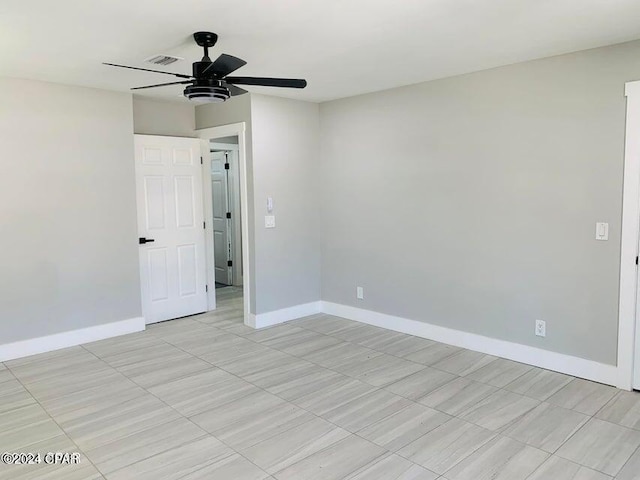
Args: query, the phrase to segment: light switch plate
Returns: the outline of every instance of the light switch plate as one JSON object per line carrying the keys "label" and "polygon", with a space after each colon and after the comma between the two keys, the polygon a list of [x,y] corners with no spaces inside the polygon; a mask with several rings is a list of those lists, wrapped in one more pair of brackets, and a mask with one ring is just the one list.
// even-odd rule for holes
{"label": "light switch plate", "polygon": [[608,223],[601,222],[597,222],[599,223],[596,223],[596,230],[595,239],[598,240],[604,241],[608,240],[609,232],[609,227]]}
{"label": "light switch plate", "polygon": [[275,228],[275,216],[271,215],[267,215],[266,217],[265,215],[265,228]]}

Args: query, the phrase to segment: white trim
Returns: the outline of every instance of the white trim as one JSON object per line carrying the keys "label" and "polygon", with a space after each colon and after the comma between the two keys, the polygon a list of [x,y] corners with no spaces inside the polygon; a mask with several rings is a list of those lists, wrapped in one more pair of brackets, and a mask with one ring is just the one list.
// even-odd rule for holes
{"label": "white trim", "polygon": [[254,328],[262,328],[282,323],[314,314],[321,313],[321,301],[315,301],[286,308],[256,315],[251,319],[253,324],[247,324]]}
{"label": "white trim", "polygon": [[[619,310],[618,325],[618,378],[616,384],[620,389],[631,390],[633,384],[637,309],[637,294],[638,270],[635,264],[635,258],[638,254],[638,239],[640,211],[640,81],[626,83],[625,92],[627,100],[625,147],[623,186],[622,225],[621,242]],[[635,387],[640,387],[637,382]]]}
{"label": "white trim", "polygon": [[211,154],[209,146],[209,140],[205,139],[200,139],[200,144],[201,156],[203,160],[202,164],[203,174],[202,176],[203,184],[204,216],[205,220],[205,252],[207,268],[206,276],[207,278],[207,311],[211,311],[216,309],[215,279],[215,268],[213,268],[215,263],[213,233],[213,215],[211,197],[212,199],[211,174]]}
{"label": "white trim", "polygon": [[[238,161],[240,181],[240,206],[242,235],[243,290],[244,324],[254,327],[255,321],[254,317],[250,310],[252,293],[250,271],[250,254],[251,256],[249,240],[251,236],[249,223],[248,174],[246,148],[246,127],[245,122],[196,130],[198,137],[208,142],[214,138],[230,136],[238,136],[238,146],[239,150]],[[212,211],[211,216],[207,216],[206,223],[207,236],[214,239],[210,229],[213,224]],[[209,184],[208,196],[204,200],[211,205],[211,193]],[[212,256],[208,265],[208,270],[213,270]],[[213,252],[213,239],[208,250]],[[208,169],[210,173],[210,154]],[[215,291],[215,285],[209,289]]]}
{"label": "white trim", "polygon": [[616,385],[617,379],[617,370],[615,366],[515,343],[408,319],[330,302],[321,301],[321,312],[395,331],[412,335],[492,355],[594,381],[611,385]]}
{"label": "white trim", "polygon": [[144,317],[136,317],[128,319],[59,333],[0,345],[0,361],[6,361],[74,346],[118,336],[145,330],[145,321]]}

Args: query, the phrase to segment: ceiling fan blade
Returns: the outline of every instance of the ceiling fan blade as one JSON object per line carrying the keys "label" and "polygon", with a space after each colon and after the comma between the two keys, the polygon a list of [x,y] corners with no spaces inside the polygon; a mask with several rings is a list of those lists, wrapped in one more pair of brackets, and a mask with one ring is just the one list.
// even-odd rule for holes
{"label": "ceiling fan blade", "polygon": [[145,89],[159,87],[172,85],[187,84],[191,83],[194,81],[192,80],[187,80],[185,81],[171,82],[167,83],[157,84],[139,87],[134,87],[130,89],[132,90]]}
{"label": "ceiling fan blade", "polygon": [[236,85],[227,84],[226,87],[229,91],[231,96],[236,96],[248,93],[248,91],[239,87],[235,86]]}
{"label": "ceiling fan blade", "polygon": [[138,70],[156,73],[171,75],[175,76],[179,78],[184,78],[189,79],[193,77],[191,75],[187,75],[175,73],[167,72],[136,67],[122,65],[109,63],[102,63],[105,65],[118,67],[123,68]]}
{"label": "ceiling fan blade", "polygon": [[223,77],[229,74],[243,66],[246,65],[247,62],[239,58],[225,54],[221,54],[216,60],[206,67],[203,73],[209,71],[213,72],[219,76],[219,77]]}
{"label": "ceiling fan blade", "polygon": [[305,88],[307,84],[306,80],[302,79],[271,78],[264,77],[226,77],[224,80],[228,83],[233,84],[263,86],[275,87],[296,88]]}

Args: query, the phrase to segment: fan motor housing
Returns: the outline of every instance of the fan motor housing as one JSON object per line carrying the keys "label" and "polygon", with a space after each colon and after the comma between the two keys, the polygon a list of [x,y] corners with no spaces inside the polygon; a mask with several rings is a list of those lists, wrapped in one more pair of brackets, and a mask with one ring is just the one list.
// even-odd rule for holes
{"label": "fan motor housing", "polygon": [[224,102],[230,98],[230,91],[225,87],[221,81],[215,80],[197,79],[194,84],[186,87],[183,93],[185,97],[194,102],[201,103]]}
{"label": "fan motor housing", "polygon": [[212,62],[205,62],[199,61],[201,62],[193,62],[192,71],[192,76],[196,78],[215,78],[216,76],[215,72],[211,68]]}

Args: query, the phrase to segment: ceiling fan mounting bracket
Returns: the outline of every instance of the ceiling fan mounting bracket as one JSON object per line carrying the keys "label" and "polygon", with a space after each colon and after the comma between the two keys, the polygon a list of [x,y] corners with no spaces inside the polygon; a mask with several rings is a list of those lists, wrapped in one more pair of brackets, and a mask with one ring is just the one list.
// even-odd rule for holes
{"label": "ceiling fan mounting bracket", "polygon": [[207,48],[213,47],[217,43],[218,35],[214,33],[210,32],[197,32],[193,34],[194,41],[200,46]]}

